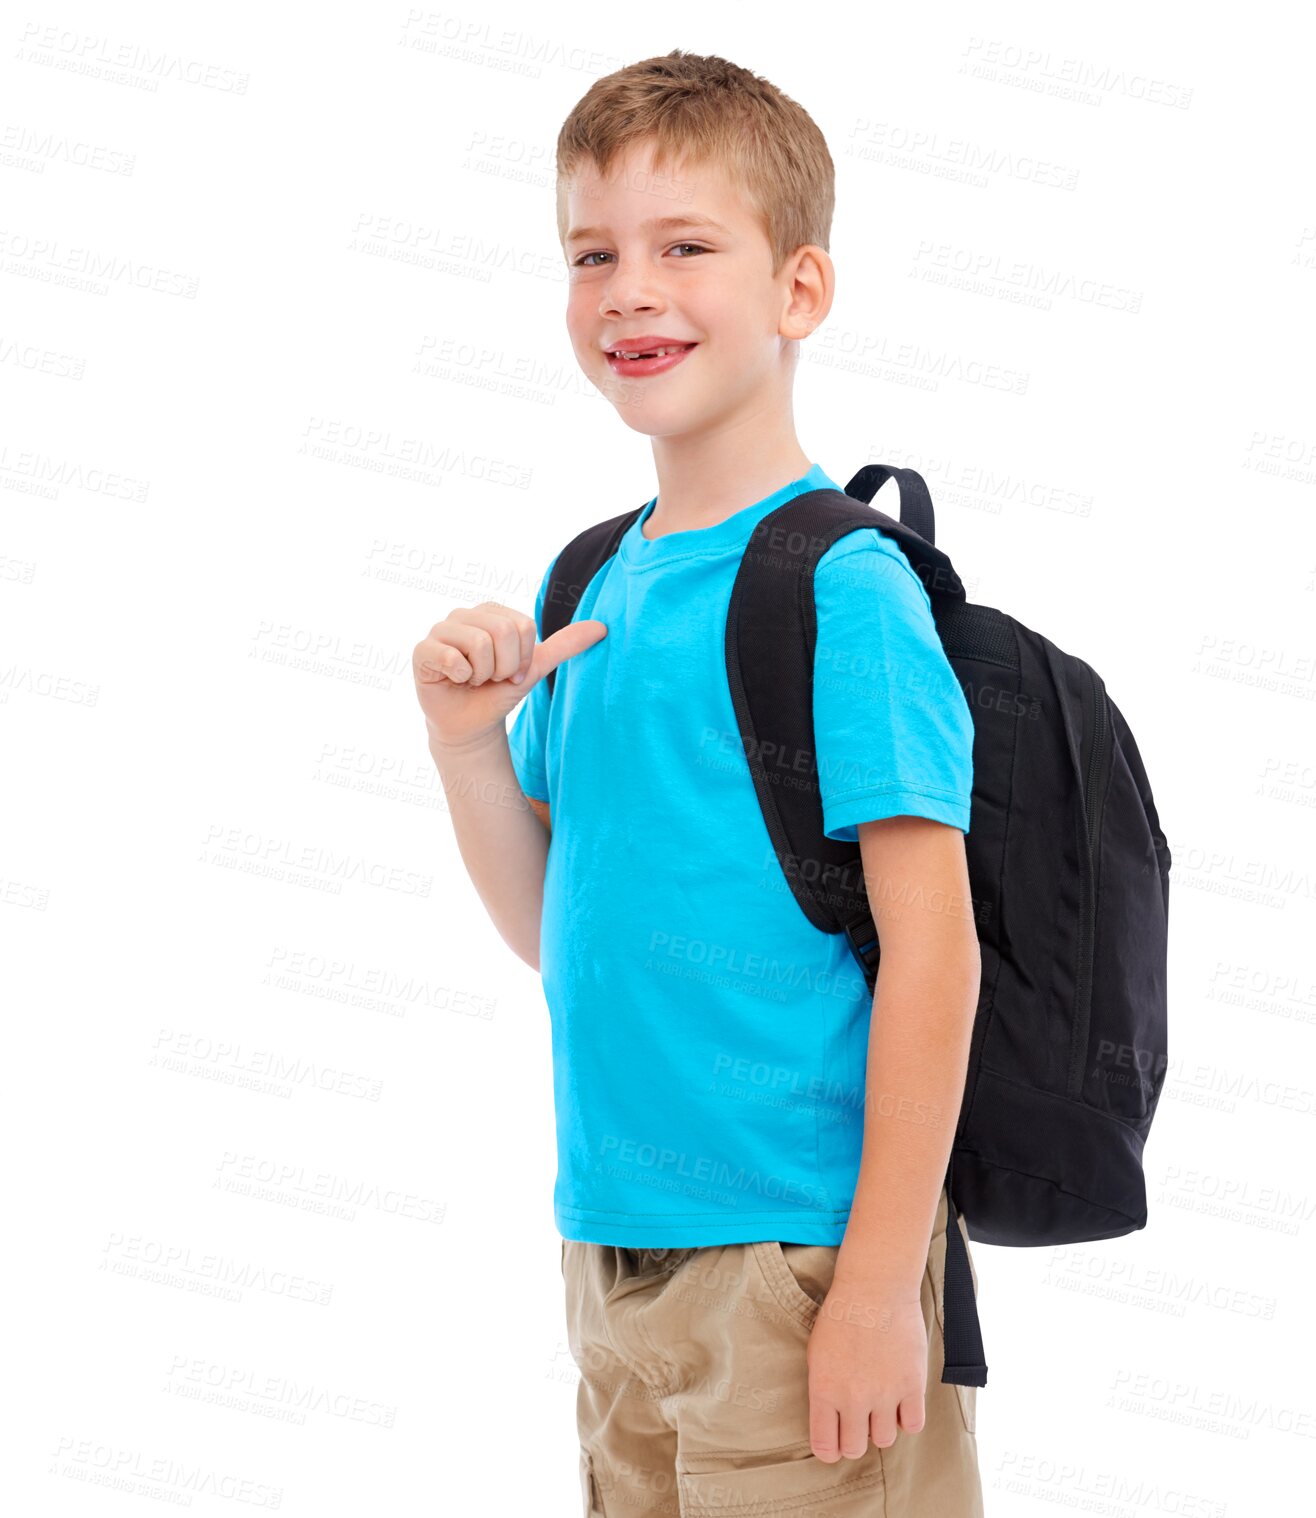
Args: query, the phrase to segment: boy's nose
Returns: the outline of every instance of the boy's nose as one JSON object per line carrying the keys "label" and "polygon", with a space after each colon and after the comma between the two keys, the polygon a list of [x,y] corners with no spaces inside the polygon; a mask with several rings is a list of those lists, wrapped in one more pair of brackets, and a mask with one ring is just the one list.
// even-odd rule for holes
{"label": "boy's nose", "polygon": [[606,318],[621,319],[633,314],[658,311],[662,304],[651,292],[636,292],[633,296],[619,292],[610,292],[608,299],[601,303],[600,314]]}
{"label": "boy's nose", "polygon": [[600,315],[606,318],[625,317],[628,313],[651,312],[661,309],[663,304],[661,293],[651,279],[639,271],[628,274],[620,270],[609,281],[600,303]]}

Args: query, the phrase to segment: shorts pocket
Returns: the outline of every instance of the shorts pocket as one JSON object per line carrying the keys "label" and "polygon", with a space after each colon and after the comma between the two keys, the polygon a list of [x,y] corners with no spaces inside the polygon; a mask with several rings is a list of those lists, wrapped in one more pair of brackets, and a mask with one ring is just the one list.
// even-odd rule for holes
{"label": "shorts pocket", "polygon": [[770,1291],[779,1304],[793,1318],[811,1330],[830,1286],[838,1247],[769,1241],[755,1242],[751,1247]]}
{"label": "shorts pocket", "polygon": [[678,1470],[682,1518],[760,1518],[766,1514],[790,1514],[794,1518],[860,1518],[883,1509],[881,1494],[884,1482],[882,1451],[873,1445],[858,1460],[819,1461],[807,1444],[791,1447],[795,1458],[780,1459],[783,1450],[765,1452],[774,1458],[746,1455],[737,1463],[719,1459],[716,1469]]}
{"label": "shorts pocket", "polygon": [[585,1518],[606,1518],[602,1505],[597,1480],[594,1473],[592,1455],[582,1447],[579,1466],[582,1498],[582,1511]]}

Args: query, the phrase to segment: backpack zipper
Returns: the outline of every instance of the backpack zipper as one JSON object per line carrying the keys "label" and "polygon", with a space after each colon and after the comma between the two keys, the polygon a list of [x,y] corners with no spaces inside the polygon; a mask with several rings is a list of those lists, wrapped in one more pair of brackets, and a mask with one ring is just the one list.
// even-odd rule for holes
{"label": "backpack zipper", "polygon": [[1105,797],[1113,753],[1112,734],[1104,688],[1095,671],[1085,664],[1083,698],[1084,734],[1088,749],[1082,780],[1082,802],[1086,824],[1087,855],[1080,885],[1080,940],[1073,1037],[1066,1095],[1076,1099],[1081,1091],[1090,1024],[1100,860],[1100,836]]}

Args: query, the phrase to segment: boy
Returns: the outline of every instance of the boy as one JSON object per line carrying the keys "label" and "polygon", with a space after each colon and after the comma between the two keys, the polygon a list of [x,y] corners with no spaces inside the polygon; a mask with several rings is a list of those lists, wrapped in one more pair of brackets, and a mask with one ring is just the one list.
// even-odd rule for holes
{"label": "boy", "polygon": [[894,542],[868,528],[840,537],[817,565],[814,754],[828,836],[858,842],[882,950],[876,996],[870,999],[844,938],[813,927],[787,888],[760,812],[727,685],[723,642],[731,584],[755,523],[795,494],[835,484],[797,443],[790,404],[799,344],[828,316],[836,279],[828,252],[834,165],[809,115],[765,80],[723,60],[672,51],[596,81],[565,122],[558,141],[558,224],[568,268],[568,331],[580,365],[629,427],[650,437],[659,487],[559,632],[540,643],[547,570],[533,617],[494,603],[453,611],[414,651],[417,688],[465,867],[505,942],[541,973],[551,1016],[559,1167],[555,1195],[572,1353],[582,1372],[577,1405],[586,1514],[772,1514],[960,1518],[981,1513],[973,1388],[944,1383],[941,1311],[947,1205],[942,1187],[963,1089],[980,973],[964,850],[972,782],[972,716],[936,635],[928,593]]}

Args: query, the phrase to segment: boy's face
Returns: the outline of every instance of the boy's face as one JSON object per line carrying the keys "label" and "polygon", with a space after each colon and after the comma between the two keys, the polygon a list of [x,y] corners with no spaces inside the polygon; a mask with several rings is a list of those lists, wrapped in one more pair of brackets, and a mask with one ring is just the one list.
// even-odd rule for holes
{"label": "boy's face", "polygon": [[[580,367],[632,429],[652,437],[673,437],[717,430],[760,414],[764,405],[789,397],[796,341],[817,325],[831,302],[830,262],[821,247],[796,251],[773,278],[771,247],[762,226],[719,164],[682,165],[659,176],[652,168],[652,146],[643,143],[619,160],[606,180],[592,163],[583,164],[565,188],[569,334]],[[628,366],[607,350],[651,349],[654,337],[694,346],[682,357]]]}

